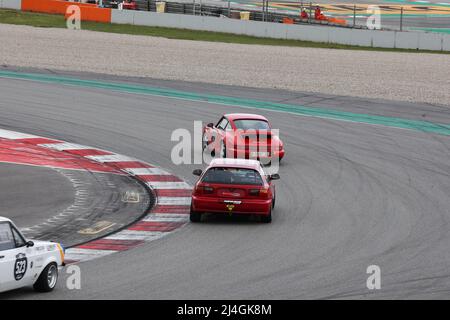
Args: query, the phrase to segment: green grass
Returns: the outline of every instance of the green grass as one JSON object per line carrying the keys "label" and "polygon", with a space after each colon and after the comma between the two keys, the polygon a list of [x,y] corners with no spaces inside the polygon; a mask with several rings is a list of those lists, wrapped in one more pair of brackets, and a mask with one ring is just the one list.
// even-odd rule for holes
{"label": "green grass", "polygon": [[[81,29],[103,32],[161,37],[172,39],[194,40],[201,41],[233,43],[298,47],[326,48],[337,49],[358,50],[381,51],[406,52],[420,52],[446,54],[450,54],[449,52],[421,50],[399,49],[377,48],[356,46],[305,41],[263,38],[214,32],[189,30],[185,29],[140,26],[121,24],[114,24],[90,22],[84,21],[81,25]],[[57,15],[27,12],[5,9],[0,9],[0,23],[20,25],[26,25],[38,27],[61,28],[67,28],[63,15]]]}

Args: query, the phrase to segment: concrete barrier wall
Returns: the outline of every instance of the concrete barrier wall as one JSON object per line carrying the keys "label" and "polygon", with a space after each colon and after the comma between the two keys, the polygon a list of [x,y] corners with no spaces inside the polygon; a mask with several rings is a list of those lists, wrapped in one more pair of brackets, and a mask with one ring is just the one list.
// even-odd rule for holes
{"label": "concrete barrier wall", "polygon": [[162,13],[112,9],[111,23],[123,23],[147,26],[168,27],[207,31],[221,32],[259,37],[310,41],[373,47],[409,49],[440,50],[450,51],[450,35],[437,33],[409,31],[409,32],[368,30],[323,26],[283,24],[212,17]]}
{"label": "concrete barrier wall", "polygon": [[[372,47],[433,50],[440,51],[450,51],[450,34],[423,32],[410,32],[366,30],[326,26],[285,24],[212,17],[127,10],[107,9],[96,8],[95,6],[80,4],[85,20],[109,22],[121,24],[130,24],[148,26],[166,27],[219,32],[270,38],[298,40]],[[0,7],[21,10],[42,12],[40,6],[48,3],[50,9],[54,11],[60,7],[53,5],[56,3],[66,6],[73,3],[51,0],[0,0]]]}
{"label": "concrete barrier wall", "polygon": [[443,38],[443,50],[446,51],[450,51],[450,34],[445,34]]}
{"label": "concrete barrier wall", "polygon": [[21,0],[21,10],[24,11],[38,12],[67,15],[67,8],[72,5],[75,5],[79,7],[81,14],[81,20],[86,21],[92,21],[110,23],[111,21],[111,9],[107,8],[100,8],[93,4],[74,2],[65,1],[57,0]]}
{"label": "concrete barrier wall", "polygon": [[19,10],[21,10],[21,0],[0,0],[0,7],[3,8]]}

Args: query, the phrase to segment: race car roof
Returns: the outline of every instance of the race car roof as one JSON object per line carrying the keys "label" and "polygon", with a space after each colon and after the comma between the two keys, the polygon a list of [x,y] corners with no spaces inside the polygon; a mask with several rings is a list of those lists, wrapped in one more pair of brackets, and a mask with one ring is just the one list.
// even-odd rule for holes
{"label": "race car roof", "polygon": [[250,159],[242,159],[236,158],[238,159],[228,158],[216,158],[218,159],[213,159],[210,164],[210,167],[224,167],[222,166],[241,168],[247,168],[254,169],[259,171],[261,167],[260,162],[256,160]]}
{"label": "race car roof", "polygon": [[267,118],[266,118],[263,116],[255,114],[239,113],[235,113],[231,114],[225,114],[224,116],[231,120],[245,119],[260,120],[268,122]]}
{"label": "race car roof", "polygon": [[5,217],[1,217],[0,215],[0,222],[11,222],[11,220]]}

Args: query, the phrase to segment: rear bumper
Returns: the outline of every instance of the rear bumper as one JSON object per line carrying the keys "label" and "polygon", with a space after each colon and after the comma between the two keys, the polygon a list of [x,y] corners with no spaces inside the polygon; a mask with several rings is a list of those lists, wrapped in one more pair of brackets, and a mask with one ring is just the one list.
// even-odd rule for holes
{"label": "rear bumper", "polygon": [[[193,196],[191,204],[194,211],[201,213],[205,212],[212,213],[235,214],[247,214],[264,215],[268,215],[272,205],[272,199],[263,200],[257,199],[245,200],[237,200],[242,202],[240,203],[228,203],[224,202],[224,199],[205,197]],[[231,199],[234,201],[237,199]]]}
{"label": "rear bumper", "polygon": [[244,149],[240,149],[233,147],[227,147],[227,152],[229,155],[233,155],[234,158],[238,158],[238,156],[241,158],[250,159],[250,158],[258,160],[263,159],[268,159],[279,158],[280,160],[284,157],[285,153],[284,149],[280,150],[277,150],[267,156],[264,156],[250,157],[250,152],[252,152],[248,149],[242,150]]}

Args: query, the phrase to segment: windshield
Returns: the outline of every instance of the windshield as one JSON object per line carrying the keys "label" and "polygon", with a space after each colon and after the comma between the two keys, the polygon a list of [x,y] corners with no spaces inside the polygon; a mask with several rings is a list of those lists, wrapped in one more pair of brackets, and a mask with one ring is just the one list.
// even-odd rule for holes
{"label": "windshield", "polygon": [[263,183],[260,173],[252,169],[234,168],[215,167],[208,170],[203,177],[202,182],[209,183],[231,184],[250,185],[262,185]]}
{"label": "windshield", "polygon": [[239,120],[234,120],[234,123],[237,129],[248,130],[248,129],[261,130],[270,130],[269,123],[263,120],[241,119]]}

